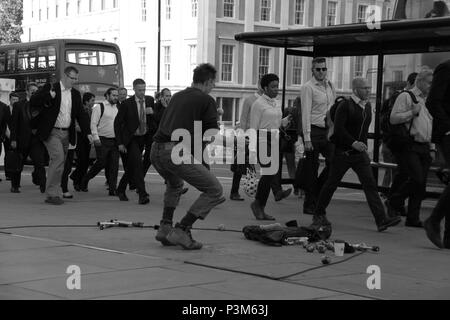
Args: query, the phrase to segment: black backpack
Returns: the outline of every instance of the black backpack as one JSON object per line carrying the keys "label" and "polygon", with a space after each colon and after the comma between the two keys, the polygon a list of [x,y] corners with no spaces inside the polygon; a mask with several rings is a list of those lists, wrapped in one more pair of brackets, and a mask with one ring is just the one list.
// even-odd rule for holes
{"label": "black backpack", "polygon": [[[328,130],[327,137],[329,141],[334,143],[334,122],[337,109],[341,104],[350,100],[349,98],[342,96],[340,96],[336,98],[335,102],[332,106],[327,113],[325,121],[326,121],[326,126]],[[354,111],[352,102],[348,104],[351,105],[350,109],[349,109],[352,114]]]}
{"label": "black backpack", "polygon": [[405,127],[404,123],[393,125],[390,121],[391,114],[394,106],[397,99],[401,94],[405,92],[409,94],[414,104],[418,103],[417,99],[411,91],[405,90],[403,91],[398,91],[393,94],[391,98],[385,101],[382,108],[380,116],[380,129],[383,142],[392,150],[397,150],[402,149],[408,146],[411,141],[410,132],[412,125],[413,121],[410,122],[409,130]]}

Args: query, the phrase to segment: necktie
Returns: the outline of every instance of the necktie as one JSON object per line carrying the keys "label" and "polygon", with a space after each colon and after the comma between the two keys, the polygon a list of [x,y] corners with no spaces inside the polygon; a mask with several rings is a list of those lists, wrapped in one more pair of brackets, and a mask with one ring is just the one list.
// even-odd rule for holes
{"label": "necktie", "polygon": [[144,100],[139,100],[140,114],[139,112],[140,116],[139,122],[140,120],[139,134],[141,135],[145,135],[146,133],[146,116],[144,106]]}

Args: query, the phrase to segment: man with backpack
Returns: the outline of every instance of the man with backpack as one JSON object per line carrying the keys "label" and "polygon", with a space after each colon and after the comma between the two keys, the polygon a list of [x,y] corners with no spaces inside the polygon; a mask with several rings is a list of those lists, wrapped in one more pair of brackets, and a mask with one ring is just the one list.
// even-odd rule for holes
{"label": "man with backpack", "polygon": [[97,160],[88,172],[83,178],[81,182],[81,190],[87,190],[89,181],[92,179],[103,169],[108,170],[109,194],[111,196],[116,196],[117,181],[119,160],[120,157],[114,129],[114,122],[118,112],[117,101],[118,103],[118,90],[115,88],[111,88],[106,91],[105,96],[106,100],[102,103],[98,104],[93,108],[91,118],[91,129],[94,139],[94,144],[97,156]]}
{"label": "man with backpack", "polygon": [[[430,152],[435,147],[431,145],[433,121],[432,117],[425,106],[425,101],[432,83],[433,75],[432,70],[424,70],[418,74],[414,88],[409,91],[401,93],[396,100],[390,117],[390,121],[393,126],[400,126],[399,129],[393,128],[390,145],[398,163],[400,172],[406,172],[408,176],[408,180],[392,193],[387,203],[390,216],[399,215],[399,209],[403,204],[406,198],[409,198],[406,226],[413,227],[422,228],[423,224],[419,219],[421,204],[426,194],[426,183],[429,170],[432,160]],[[404,132],[401,136],[400,132]],[[395,134],[400,129],[402,130]]]}
{"label": "man with backpack", "polygon": [[378,193],[377,186],[370,164],[367,143],[369,127],[371,123],[372,113],[372,108],[368,100],[371,89],[367,80],[363,78],[355,78],[352,83],[353,91],[351,98],[341,100],[332,106],[329,113],[330,118],[334,125],[334,130],[330,134],[330,139],[335,145],[335,151],[331,163],[329,176],[321,191],[316,208],[312,226],[314,228],[318,228],[331,225],[326,216],[326,210],[339,184],[350,167],[356,172],[364,190],[368,203],[374,217],[379,232],[385,231],[388,228],[396,225],[401,222],[401,217],[387,217],[383,204]]}

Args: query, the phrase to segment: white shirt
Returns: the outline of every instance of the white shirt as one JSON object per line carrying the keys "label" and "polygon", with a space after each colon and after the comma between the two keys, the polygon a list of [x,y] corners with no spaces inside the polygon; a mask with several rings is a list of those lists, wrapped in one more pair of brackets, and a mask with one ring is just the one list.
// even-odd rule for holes
{"label": "white shirt", "polygon": [[277,103],[275,99],[270,98],[264,94],[258,98],[252,106],[251,110],[250,123],[250,128],[258,130],[279,130],[281,124],[282,116],[282,112],[281,108]]}
{"label": "white shirt", "polygon": [[60,82],[61,88],[61,104],[60,111],[55,124],[55,127],[59,128],[63,128],[65,129],[69,128],[71,124],[71,120],[72,102],[71,89],[66,89],[63,84],[64,83]]}
{"label": "white shirt", "polygon": [[117,115],[118,111],[117,105],[112,105],[106,100],[102,102],[104,106],[104,113],[101,117],[101,108],[100,104],[96,104],[92,109],[91,122],[91,130],[94,140],[98,140],[102,137],[109,138],[115,138],[114,121]]}
{"label": "white shirt", "polygon": [[304,141],[309,142],[311,141],[311,126],[313,125],[318,127],[325,128],[325,119],[328,111],[334,103],[336,98],[336,93],[331,83],[327,79],[325,82],[325,87],[314,78],[302,86],[300,95],[301,99],[302,119]]}

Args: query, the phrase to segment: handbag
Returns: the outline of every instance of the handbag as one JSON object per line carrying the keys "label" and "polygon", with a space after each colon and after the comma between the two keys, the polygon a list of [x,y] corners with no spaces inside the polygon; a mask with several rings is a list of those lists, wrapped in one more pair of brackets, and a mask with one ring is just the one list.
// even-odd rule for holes
{"label": "handbag", "polygon": [[10,150],[6,152],[5,157],[5,172],[9,172],[14,173],[21,172],[22,170],[23,157],[21,153],[18,152],[13,150]]}
{"label": "handbag", "polygon": [[255,166],[251,166],[247,167],[247,172],[245,176],[243,178],[243,189],[246,195],[251,198],[255,198],[257,191],[258,184],[259,182],[257,178],[256,171],[254,167]]}

